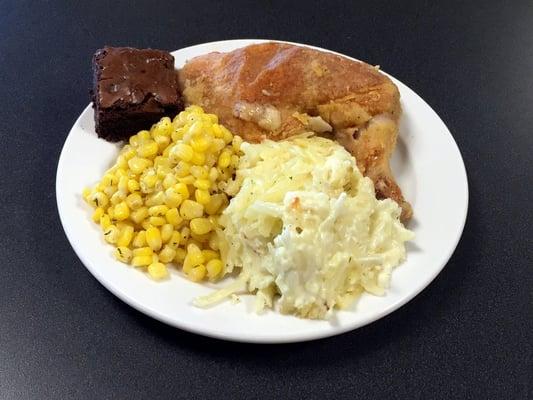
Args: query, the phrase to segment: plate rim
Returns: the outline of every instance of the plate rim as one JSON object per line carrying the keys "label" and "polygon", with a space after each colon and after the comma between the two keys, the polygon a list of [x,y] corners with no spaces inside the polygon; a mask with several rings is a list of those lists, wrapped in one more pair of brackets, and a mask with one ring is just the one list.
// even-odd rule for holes
{"label": "plate rim", "polygon": [[[462,237],[469,209],[469,192],[468,177],[462,154],[451,132],[438,113],[420,96],[404,83],[381,70],[380,71],[401,84],[427,106],[439,121],[443,125],[460,162],[460,172],[464,182],[464,198],[461,202],[464,206],[460,218],[460,225],[456,235],[441,263],[424,282],[424,283],[401,298],[360,323],[348,324],[338,327],[333,331],[326,331],[298,333],[297,338],[290,335],[276,337],[256,335],[255,336],[221,333],[214,330],[206,331],[184,320],[177,321],[154,309],[147,307],[135,298],[117,287],[103,276],[98,269],[91,266],[91,262],[84,257],[82,252],[78,250],[78,246],[62,211],[64,200],[60,197],[61,190],[60,173],[64,168],[64,153],[74,128],[78,126],[85,113],[92,108],[91,104],[84,108],[70,129],[61,149],[56,172],[56,203],[62,227],[72,248],[87,270],[108,290],[125,303],[144,314],[168,325],[196,334],[222,340],[247,343],[291,343],[315,340],[338,335],[366,326],[394,312],[417,296],[432,283],[448,263]],[[230,39],[196,44],[172,51],[171,53],[192,51],[196,48],[236,44],[240,47],[255,43],[270,42],[293,44],[331,53],[356,60],[356,58],[327,49],[303,43],[269,39]]]}

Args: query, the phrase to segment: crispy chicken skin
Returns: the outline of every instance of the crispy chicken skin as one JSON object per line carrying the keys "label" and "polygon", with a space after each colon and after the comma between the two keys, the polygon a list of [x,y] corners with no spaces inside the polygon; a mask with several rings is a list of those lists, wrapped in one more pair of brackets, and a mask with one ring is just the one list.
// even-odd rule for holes
{"label": "crispy chicken skin", "polygon": [[398,120],[401,112],[398,89],[389,78],[368,64],[351,60],[341,56],[304,47],[272,42],[248,46],[228,53],[211,53],[189,60],[179,72],[180,83],[186,103],[200,105],[208,112],[216,114],[224,125],[247,141],[258,142],[265,138],[277,140],[309,130],[330,134],[354,156],[362,173],[374,180],[377,198],[392,198],[402,207],[402,221],[410,220],[413,208],[405,200],[392,175],[389,164],[389,160],[395,147],[398,130]]}

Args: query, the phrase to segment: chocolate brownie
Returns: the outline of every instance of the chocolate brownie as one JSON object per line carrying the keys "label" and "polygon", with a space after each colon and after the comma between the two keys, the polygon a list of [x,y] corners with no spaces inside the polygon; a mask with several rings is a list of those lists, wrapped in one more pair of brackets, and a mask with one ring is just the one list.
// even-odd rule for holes
{"label": "chocolate brownie", "polygon": [[92,61],[94,77],[94,85],[92,93],[95,118],[95,129],[99,137],[111,142],[126,140],[140,130],[149,128],[163,116],[173,117],[183,109],[178,83],[177,73],[174,68],[174,59],[172,55],[164,51],[148,49],[138,49],[126,47],[105,47],[96,52]]}

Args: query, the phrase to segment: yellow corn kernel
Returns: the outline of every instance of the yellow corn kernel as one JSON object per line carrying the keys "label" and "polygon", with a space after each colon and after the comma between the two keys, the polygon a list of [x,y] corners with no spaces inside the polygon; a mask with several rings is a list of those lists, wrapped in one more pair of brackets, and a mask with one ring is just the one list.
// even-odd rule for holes
{"label": "yellow corn kernel", "polygon": [[146,240],[148,245],[152,250],[157,251],[161,248],[162,244],[161,234],[159,229],[156,227],[152,226],[146,230]]}
{"label": "yellow corn kernel", "polygon": [[220,208],[224,203],[224,195],[222,194],[215,194],[210,196],[210,200],[209,201],[205,206],[205,210],[209,215],[213,215],[217,213]]}
{"label": "yellow corn kernel", "polygon": [[128,179],[128,184],[127,182],[128,190],[131,194],[132,193],[140,190],[140,185],[138,181],[134,179]]}
{"label": "yellow corn kernel", "polygon": [[213,139],[213,140],[209,150],[213,153],[219,153],[226,145],[223,139],[217,138]]}
{"label": "yellow corn kernel", "polygon": [[129,248],[124,246],[119,246],[121,247],[117,247],[114,253],[115,258],[120,261],[124,263],[129,263],[132,257],[132,252]]}
{"label": "yellow corn kernel", "polygon": [[158,156],[154,158],[153,163],[154,167],[162,167],[162,166],[171,168],[173,165],[170,160],[166,157],[162,156]]}
{"label": "yellow corn kernel", "polygon": [[190,161],[195,165],[201,165],[205,164],[206,157],[204,153],[196,152],[194,152],[192,157]]}
{"label": "yellow corn kernel", "polygon": [[223,136],[223,132],[220,125],[217,123],[212,125],[214,126],[212,127],[214,134],[216,138],[222,138]]}
{"label": "yellow corn kernel", "polygon": [[177,181],[175,177],[171,174],[169,173],[168,175],[167,173],[163,180],[163,187],[164,189],[168,189],[170,188],[177,183]]}
{"label": "yellow corn kernel", "polygon": [[172,122],[169,117],[163,117],[158,123],[152,126],[152,132],[151,132],[153,137],[162,136],[168,136],[171,134],[172,130]]}
{"label": "yellow corn kernel", "polygon": [[158,206],[153,206],[148,209],[149,215],[152,216],[161,217],[159,216],[164,216],[169,209],[166,205],[156,205]]}
{"label": "yellow corn kernel", "polygon": [[143,229],[135,234],[132,244],[133,247],[136,248],[141,248],[146,246],[147,245],[146,240],[146,233]]}
{"label": "yellow corn kernel", "polygon": [[173,188],[176,193],[180,194],[183,200],[185,200],[189,198],[190,196],[189,189],[188,191],[187,184],[183,183],[180,182],[180,183],[175,184]]}
{"label": "yellow corn kernel", "polygon": [[183,219],[179,214],[179,212],[177,208],[172,208],[167,211],[165,215],[166,221],[174,227],[176,227],[180,225],[183,220]]}
{"label": "yellow corn kernel", "polygon": [[130,222],[126,221],[118,221],[116,224],[116,225],[119,229],[121,231],[126,227],[132,227],[133,229],[133,225]]}
{"label": "yellow corn kernel", "polygon": [[216,165],[218,158],[218,154],[210,153],[206,153],[206,157],[205,166],[208,168],[210,168]]}
{"label": "yellow corn kernel", "polygon": [[206,218],[195,218],[190,221],[190,226],[191,232],[197,235],[203,235],[211,231],[213,227],[210,221]]}
{"label": "yellow corn kernel", "polygon": [[[129,168],[128,167],[127,165],[124,165],[124,168],[117,164],[117,167],[120,167],[115,170],[115,178],[117,179],[115,183],[113,183],[118,185],[120,178],[129,176],[128,175],[128,171],[125,171]],[[119,157],[120,159],[120,156]]]}
{"label": "yellow corn kernel", "polygon": [[195,282],[198,282],[204,279],[206,275],[206,269],[205,265],[201,264],[195,267],[194,267],[187,272],[187,277],[191,280]]}
{"label": "yellow corn kernel", "polygon": [[121,176],[117,187],[118,191],[125,193],[129,192],[128,191],[128,177],[126,176]]}
{"label": "yellow corn kernel", "polygon": [[196,152],[204,152],[209,148],[211,144],[211,140],[209,136],[205,135],[200,136],[191,140],[191,145],[192,149]]}
{"label": "yellow corn kernel", "polygon": [[112,186],[108,186],[103,188],[103,190],[104,194],[110,197],[117,191],[117,187],[113,185]]}
{"label": "yellow corn kernel", "polygon": [[212,182],[215,182],[219,176],[219,174],[218,170],[214,167],[212,167],[209,171],[208,175],[208,179]]}
{"label": "yellow corn kernel", "polygon": [[146,222],[152,226],[163,226],[167,221],[165,217],[149,217],[147,221]]}
{"label": "yellow corn kernel", "polygon": [[137,155],[143,158],[152,158],[156,156],[158,152],[159,148],[157,143],[154,141],[149,140],[151,141],[147,141],[137,148]]}
{"label": "yellow corn kernel", "polygon": [[198,203],[204,206],[205,206],[210,202],[211,196],[207,190],[196,189],[195,192],[195,198]]}
{"label": "yellow corn kernel", "polygon": [[125,200],[127,194],[121,191],[117,191],[111,196],[110,200],[111,204],[115,205]]}
{"label": "yellow corn kernel", "polygon": [[[200,246],[199,246],[196,244],[191,244],[187,245],[187,250],[188,254],[199,255],[201,255],[201,251]],[[203,256],[202,254],[201,262],[204,262]]]}
{"label": "yellow corn kernel", "polygon": [[150,257],[154,254],[152,248],[150,247],[140,247],[142,248],[137,248],[133,249],[133,253],[132,253],[134,257],[139,256],[150,256]]}
{"label": "yellow corn kernel", "polygon": [[203,216],[203,209],[204,209],[203,205],[198,203],[191,200],[184,200],[180,207],[180,216],[185,219],[189,220]]}
{"label": "yellow corn kernel", "polygon": [[131,226],[124,226],[120,231],[116,244],[121,247],[126,247],[129,245],[133,238],[134,232],[134,228]]}
{"label": "yellow corn kernel", "polygon": [[217,215],[207,216],[208,219],[211,223],[214,229],[219,226],[219,217]]}
{"label": "yellow corn kernel", "polygon": [[196,188],[203,190],[207,190],[210,188],[211,184],[211,182],[207,179],[196,179],[193,184]]}
{"label": "yellow corn kernel", "polygon": [[144,193],[149,193],[153,191],[157,184],[159,179],[155,172],[149,171],[151,172],[141,177],[140,183],[141,191]]}
{"label": "yellow corn kernel", "polygon": [[105,186],[110,186],[115,185],[118,183],[117,179],[110,169],[103,177],[100,183]]}
{"label": "yellow corn kernel", "polygon": [[182,195],[181,195],[175,191],[175,189],[171,187],[172,188],[168,188],[165,192],[165,203],[169,208],[173,208],[177,207],[181,204],[182,200]]}
{"label": "yellow corn kernel", "polygon": [[139,139],[139,144],[141,144],[152,138],[152,136],[150,133],[150,131],[144,130],[137,132],[137,136]]}
{"label": "yellow corn kernel", "polygon": [[130,169],[134,174],[139,175],[147,168],[153,164],[150,160],[143,158],[135,157],[129,160],[128,161],[128,165]]}
{"label": "yellow corn kernel", "polygon": [[133,256],[131,263],[132,266],[137,267],[147,266],[151,264],[153,260],[153,258],[150,254],[150,256]]}
{"label": "yellow corn kernel", "polygon": [[154,138],[154,140],[158,146],[158,150],[160,151],[164,151],[168,146],[170,143],[171,139],[169,136],[159,135]]}
{"label": "yellow corn kernel", "polygon": [[213,259],[220,258],[220,254],[218,252],[208,249],[202,250],[202,252],[205,262],[208,262]]}
{"label": "yellow corn kernel", "polygon": [[158,217],[152,216],[154,217],[149,217],[147,222],[151,225],[155,227],[161,226],[165,224],[166,223],[166,219],[163,217]]}
{"label": "yellow corn kernel", "polygon": [[237,153],[240,151],[240,148],[243,142],[243,139],[239,136],[234,136],[232,142],[232,147],[234,152]]}
{"label": "yellow corn kernel", "polygon": [[159,254],[159,260],[164,263],[168,263],[172,262],[176,254],[176,250],[171,247],[167,245],[165,245],[161,250]]}
{"label": "yellow corn kernel", "polygon": [[151,278],[155,280],[161,280],[167,277],[168,276],[168,272],[166,267],[163,263],[159,262],[154,262],[150,264],[149,263],[147,270]]}
{"label": "yellow corn kernel", "polygon": [[211,234],[208,244],[209,248],[214,249],[212,250],[218,251],[220,247],[219,240],[218,236],[214,233],[212,234]]}
{"label": "yellow corn kernel", "polygon": [[229,167],[229,166],[231,163],[231,153],[225,150],[224,152],[223,150],[218,159],[217,166],[222,169],[225,168]]}
{"label": "yellow corn kernel", "polygon": [[99,223],[102,217],[105,213],[105,212],[104,208],[100,207],[99,207],[97,208],[96,208],[92,216],[92,218],[95,223]]}
{"label": "yellow corn kernel", "polygon": [[206,265],[206,267],[208,279],[213,280],[217,278],[221,273],[223,269],[223,263],[220,259],[216,258],[209,260]]}
{"label": "yellow corn kernel", "polygon": [[180,244],[181,238],[181,233],[178,231],[173,231],[173,232],[170,239],[169,240],[167,245],[175,249],[177,249]]}
{"label": "yellow corn kernel", "polygon": [[182,139],[187,129],[183,126],[180,126],[172,132],[171,137],[173,142],[175,142],[175,143]]}
{"label": "yellow corn kernel", "polygon": [[239,157],[235,154],[234,153],[231,157],[231,166],[236,169],[238,167],[239,163]]}
{"label": "yellow corn kernel", "polygon": [[183,265],[183,269],[185,273],[188,273],[192,268],[205,262],[203,255],[200,249],[197,245],[191,244],[187,246],[187,254],[184,260]]}
{"label": "yellow corn kernel", "polygon": [[182,265],[186,257],[187,253],[185,249],[181,248],[176,248],[176,253],[175,255],[174,262],[180,265]]}
{"label": "yellow corn kernel", "polygon": [[116,168],[115,175],[117,179],[117,182],[116,182],[118,185],[118,181],[121,177],[125,176],[128,176],[128,174],[125,168],[118,168],[117,170]]}
{"label": "yellow corn kernel", "polygon": [[98,191],[99,192],[95,192],[88,196],[89,201],[89,204],[95,208],[100,207],[105,207],[108,205],[109,201],[108,197],[105,193]]}
{"label": "yellow corn kernel", "polygon": [[146,230],[150,228],[151,226],[152,228],[152,225],[149,220],[150,219],[146,219],[140,224],[142,228],[142,229]]}
{"label": "yellow corn kernel", "polygon": [[113,214],[115,219],[120,221],[124,220],[128,218],[130,214],[130,211],[128,205],[123,201],[115,205]]}
{"label": "yellow corn kernel", "polygon": [[148,208],[146,207],[142,207],[135,210],[131,211],[130,215],[130,219],[137,224],[142,224],[142,223],[146,217],[147,218],[149,214],[148,212]]}
{"label": "yellow corn kernel", "polygon": [[150,139],[151,137],[151,135],[149,131],[147,130],[142,130],[138,132],[137,135],[139,139],[141,145],[141,142],[144,142]]}
{"label": "yellow corn kernel", "polygon": [[134,135],[130,137],[129,142],[130,145],[135,148],[136,147],[139,145],[139,137],[136,135]]}
{"label": "yellow corn kernel", "polygon": [[157,175],[160,180],[164,180],[166,176],[172,175],[173,171],[172,171],[171,167],[167,166],[163,166],[161,165],[157,167]]}
{"label": "yellow corn kernel", "polygon": [[184,246],[187,242],[190,236],[190,228],[188,227],[183,227],[180,232],[181,236],[180,244]]}
{"label": "yellow corn kernel", "polygon": [[170,164],[174,164],[177,162],[175,158],[171,159],[170,158],[170,152],[172,148],[172,147],[169,146],[163,150],[162,155],[164,158],[168,159],[168,160]]}
{"label": "yellow corn kernel", "polygon": [[192,147],[186,144],[182,143],[177,143],[179,144],[174,145],[170,151],[169,155],[171,159],[176,161],[177,162],[180,160],[187,162],[191,161],[193,157],[194,153]]}
{"label": "yellow corn kernel", "polygon": [[112,222],[114,222],[117,220],[114,220],[114,206],[109,206],[106,211],[108,216],[109,216]]}
{"label": "yellow corn kernel", "polygon": [[180,177],[184,177],[190,174],[191,165],[187,162],[181,161],[179,161],[175,168],[175,173],[178,178]]}
{"label": "yellow corn kernel", "polygon": [[145,201],[145,205],[149,207],[157,205],[161,205],[164,204],[165,196],[164,192],[157,192],[152,194],[151,194],[147,197]]}
{"label": "yellow corn kernel", "polygon": [[89,202],[89,196],[91,195],[92,191],[90,188],[87,187],[83,189],[82,193],[82,197],[88,204]]}
{"label": "yellow corn kernel", "polygon": [[231,143],[233,139],[233,136],[229,130],[223,126],[220,126],[221,129],[223,134],[222,138],[225,142],[227,144]]}
{"label": "yellow corn kernel", "polygon": [[112,244],[116,243],[119,233],[118,229],[115,225],[111,225],[107,227],[103,233],[105,241]]}
{"label": "yellow corn kernel", "polygon": [[127,175],[128,166],[127,162],[128,160],[124,157],[121,155],[119,155],[113,168],[117,168],[115,172],[116,174],[120,169],[121,173],[115,175],[119,178]]}
{"label": "yellow corn kernel", "polygon": [[135,210],[139,208],[143,205],[143,200],[140,194],[138,193],[131,193],[126,197],[125,201],[127,205],[131,210]]}
{"label": "yellow corn kernel", "polygon": [[190,172],[195,178],[200,179],[207,179],[208,177],[208,171],[205,167],[201,166],[194,165],[190,168]]}
{"label": "yellow corn kernel", "polygon": [[135,149],[128,145],[125,145],[121,152],[121,154],[124,158],[124,159],[128,160],[132,158],[136,155],[136,153]]}
{"label": "yellow corn kernel", "polygon": [[171,224],[167,224],[169,223],[162,225],[160,229],[161,237],[161,239],[163,243],[167,243],[170,239],[174,231],[174,226]]}
{"label": "yellow corn kernel", "polygon": [[111,224],[111,219],[109,215],[104,214],[100,219],[100,225],[103,230],[106,230]]}
{"label": "yellow corn kernel", "polygon": [[[190,127],[188,132],[191,137],[194,136],[199,137],[201,134],[204,127],[204,124],[202,123],[198,113],[194,113],[190,115],[195,118],[195,122]],[[198,115],[193,115],[196,114]]]}
{"label": "yellow corn kernel", "polygon": [[187,175],[189,176],[183,177],[178,179],[180,183],[182,183],[186,185],[192,185],[194,183],[195,179],[192,175]]}

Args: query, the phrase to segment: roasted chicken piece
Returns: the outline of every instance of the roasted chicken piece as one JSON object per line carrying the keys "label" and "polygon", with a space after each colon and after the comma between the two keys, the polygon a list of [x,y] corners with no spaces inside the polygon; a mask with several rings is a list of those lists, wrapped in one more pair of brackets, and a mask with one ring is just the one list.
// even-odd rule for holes
{"label": "roasted chicken piece", "polygon": [[390,170],[389,160],[395,147],[398,130],[398,120],[401,112],[398,89],[391,80],[375,67],[337,55],[294,45],[271,42],[247,46],[228,53],[214,52],[189,60],[179,72],[180,83],[186,103],[200,105],[208,112],[216,114],[224,125],[250,142],[258,142],[265,138],[277,140],[309,130],[332,136],[354,156],[362,173],[374,180],[377,198],[391,198],[401,206],[403,222],[412,217],[412,208],[404,198]]}

